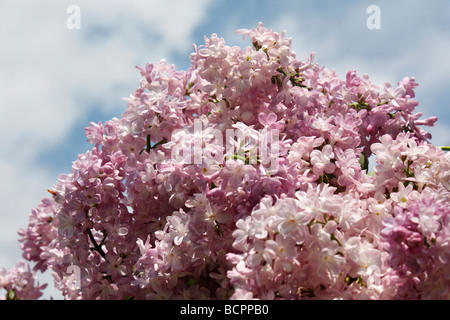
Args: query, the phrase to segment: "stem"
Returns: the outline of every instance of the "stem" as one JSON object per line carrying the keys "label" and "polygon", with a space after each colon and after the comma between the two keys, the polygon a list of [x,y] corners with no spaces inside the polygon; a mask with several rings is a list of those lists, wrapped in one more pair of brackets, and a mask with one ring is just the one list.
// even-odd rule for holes
{"label": "stem", "polygon": [[240,160],[244,162],[246,164],[250,163],[249,162],[248,159],[242,156],[238,155],[234,154],[236,155],[232,155],[232,158],[236,160]]}
{"label": "stem", "polygon": [[341,248],[342,246],[342,245],[340,241],[335,237],[334,233],[332,234],[331,234],[330,238],[332,239],[330,240],[335,240]]}
{"label": "stem", "polygon": [[[104,251],[102,249],[100,245],[98,245],[90,229],[87,229],[87,233],[94,247],[92,248],[91,249],[91,250],[96,251],[102,256],[104,260],[108,262],[107,258],[106,260],[106,255]],[[106,238],[106,234],[104,234],[104,238],[102,239],[101,243],[103,246],[104,241]]]}
{"label": "stem", "polygon": [[151,145],[151,137],[152,136],[148,135],[146,137],[146,148],[143,149],[139,151],[139,154],[142,154],[143,151],[146,151],[148,153],[151,151],[149,150],[156,148],[158,146],[163,144],[167,142],[168,140],[165,138],[162,140],[156,143],[152,146]]}
{"label": "stem", "polygon": [[146,137],[146,150],[149,154],[151,147],[151,137],[152,136],[148,135]]}
{"label": "stem", "polygon": [[[151,145],[150,149],[156,148],[158,146],[163,144],[167,142],[167,140],[165,137],[164,139],[156,143],[152,146]],[[149,150],[148,151],[149,153]]]}
{"label": "stem", "polygon": [[444,151],[450,151],[450,146],[441,146],[438,148],[440,148]]}

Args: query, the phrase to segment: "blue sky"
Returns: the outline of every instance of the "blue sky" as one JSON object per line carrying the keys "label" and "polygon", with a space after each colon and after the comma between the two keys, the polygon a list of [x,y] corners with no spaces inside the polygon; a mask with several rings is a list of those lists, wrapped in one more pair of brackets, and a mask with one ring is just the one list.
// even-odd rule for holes
{"label": "blue sky", "polygon": [[[140,75],[135,66],[166,59],[180,69],[188,69],[192,43],[202,44],[204,35],[215,33],[224,38],[229,45],[247,46],[251,44],[235,33],[235,29],[256,27],[259,21],[279,32],[286,29],[286,36],[293,38],[293,48],[299,58],[308,58],[311,51],[316,51],[316,63],[334,70],[343,78],[348,70],[355,69],[360,76],[366,72],[377,85],[387,81],[394,85],[405,76],[414,77],[419,84],[416,92],[419,105],[417,111],[424,112],[424,117],[435,116],[439,118],[437,126],[431,129],[435,145],[450,145],[450,110],[447,96],[450,90],[450,2],[446,0],[422,1],[305,1],[201,0],[197,1],[163,0],[102,1],[98,0],[24,1],[0,0],[0,106],[2,115],[0,121],[0,174],[3,182],[0,187],[0,267],[11,268],[20,257],[16,233],[19,228],[26,226],[29,212],[56,182],[57,175],[69,171],[78,154],[86,152],[90,147],[85,141],[84,129],[90,121],[105,121],[121,115],[127,109],[124,99],[139,86]],[[382,29],[370,31],[365,24],[369,16],[365,11],[369,5],[379,5]],[[65,24],[69,16],[65,11],[70,4],[80,7],[81,29],[69,30]]]}

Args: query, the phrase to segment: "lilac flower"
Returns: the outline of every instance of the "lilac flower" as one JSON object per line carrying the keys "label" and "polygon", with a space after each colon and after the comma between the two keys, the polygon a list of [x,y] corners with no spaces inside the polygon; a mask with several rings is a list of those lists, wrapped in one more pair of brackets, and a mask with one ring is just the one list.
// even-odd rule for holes
{"label": "lilac flower", "polygon": [[270,252],[271,259],[274,259],[278,257],[281,259],[295,259],[297,256],[296,244],[294,239],[290,237],[285,238],[280,234],[277,235],[275,240],[267,240],[265,243],[266,250]]}
{"label": "lilac flower", "polygon": [[325,145],[321,151],[317,150],[312,151],[310,156],[314,174],[320,176],[325,172],[329,174],[333,173],[335,169],[335,165],[331,161],[334,157],[334,153],[333,153],[331,145]]}
{"label": "lilac flower", "polygon": [[224,168],[221,173],[222,182],[221,189],[230,188],[235,188],[241,186],[243,180],[245,176],[249,177],[253,176],[256,172],[255,168],[250,165],[246,165],[242,160],[239,159],[235,160],[228,160],[226,163]]}
{"label": "lilac flower", "polygon": [[276,216],[272,219],[271,227],[275,229],[283,235],[296,231],[299,226],[308,224],[307,223],[311,220],[312,216],[310,212],[303,211],[299,207],[299,203],[297,200],[290,198],[285,198],[277,201],[276,206]]}
{"label": "lilac flower", "polygon": [[408,207],[408,202],[410,198],[413,200],[416,193],[416,192],[413,191],[413,187],[410,183],[406,188],[403,183],[399,182],[398,187],[398,192],[394,192],[390,195],[392,200],[396,202],[397,205],[401,207],[406,208]]}
{"label": "lilac flower", "polygon": [[312,252],[309,258],[310,262],[314,269],[317,277],[323,277],[325,282],[331,283],[335,282],[341,273],[341,269],[345,262],[345,258],[337,254],[338,250],[338,244],[335,242],[330,242],[330,244],[320,250]]}

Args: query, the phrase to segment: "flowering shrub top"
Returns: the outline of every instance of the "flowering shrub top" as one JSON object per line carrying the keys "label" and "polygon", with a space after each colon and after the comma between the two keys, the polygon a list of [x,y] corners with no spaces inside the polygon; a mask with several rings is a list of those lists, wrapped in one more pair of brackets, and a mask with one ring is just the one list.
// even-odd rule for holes
{"label": "flowering shrub top", "polygon": [[[450,192],[450,156],[428,142],[430,135],[420,126],[432,126],[437,118],[420,120],[421,113],[415,113],[415,78],[404,78],[395,88],[388,84],[380,87],[371,83],[368,76],[349,71],[343,80],[333,72],[314,63],[314,53],[305,61],[297,58],[291,48],[291,39],[266,28],[260,23],[256,29],[237,31],[251,40],[253,47],[229,47],[215,33],[190,55],[191,68],[181,72],[164,61],[139,68],[142,77],[139,88],[128,99],[128,107],[122,116],[103,123],[90,123],[85,135],[94,148],[74,160],[72,173],[59,176],[59,182],[50,192],[53,197],[43,200],[32,212],[27,230],[19,231],[25,259],[36,263],[35,270],[52,270],[56,286],[67,299],[390,299],[450,299]],[[19,298],[37,298],[42,287],[35,285],[33,294],[22,294],[19,286],[12,285],[4,270],[0,275],[0,284]],[[368,175],[368,160],[371,155],[377,160],[373,171]]]}

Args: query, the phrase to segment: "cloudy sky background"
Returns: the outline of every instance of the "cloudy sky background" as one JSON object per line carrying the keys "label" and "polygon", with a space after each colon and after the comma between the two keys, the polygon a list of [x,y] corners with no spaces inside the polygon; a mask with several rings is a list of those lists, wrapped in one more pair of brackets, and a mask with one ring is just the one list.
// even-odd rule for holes
{"label": "cloudy sky background", "polygon": [[[91,146],[85,142],[84,129],[90,121],[105,121],[121,115],[127,109],[124,99],[139,86],[140,74],[134,67],[165,59],[183,71],[189,67],[189,58],[193,43],[202,44],[204,35],[216,33],[230,45],[245,47],[252,44],[235,33],[235,29],[256,27],[259,21],[279,32],[286,29],[286,36],[293,38],[293,48],[299,58],[307,58],[312,51],[316,51],[316,62],[336,71],[343,78],[348,70],[355,69],[359,76],[366,72],[375,84],[389,82],[394,85],[405,76],[415,77],[419,85],[416,92],[419,105],[417,110],[424,113],[423,117],[436,116],[440,119],[432,130],[434,145],[450,145],[450,112],[448,95],[450,88],[450,2],[446,0],[422,1],[302,1],[204,0],[192,1],[170,0],[129,0],[125,1],[73,0],[48,1],[0,0],[0,178],[0,267],[12,268],[21,256],[16,230],[26,226],[30,211],[56,182],[57,174],[69,172],[78,154],[86,152]],[[369,16],[366,12],[367,6],[378,5],[381,11],[381,30],[369,30],[365,24]],[[70,4],[80,7],[81,26],[79,30],[69,30],[65,24],[70,15],[65,11]],[[50,284],[46,296],[57,297]],[[48,275],[41,278],[43,282],[50,280]]]}

